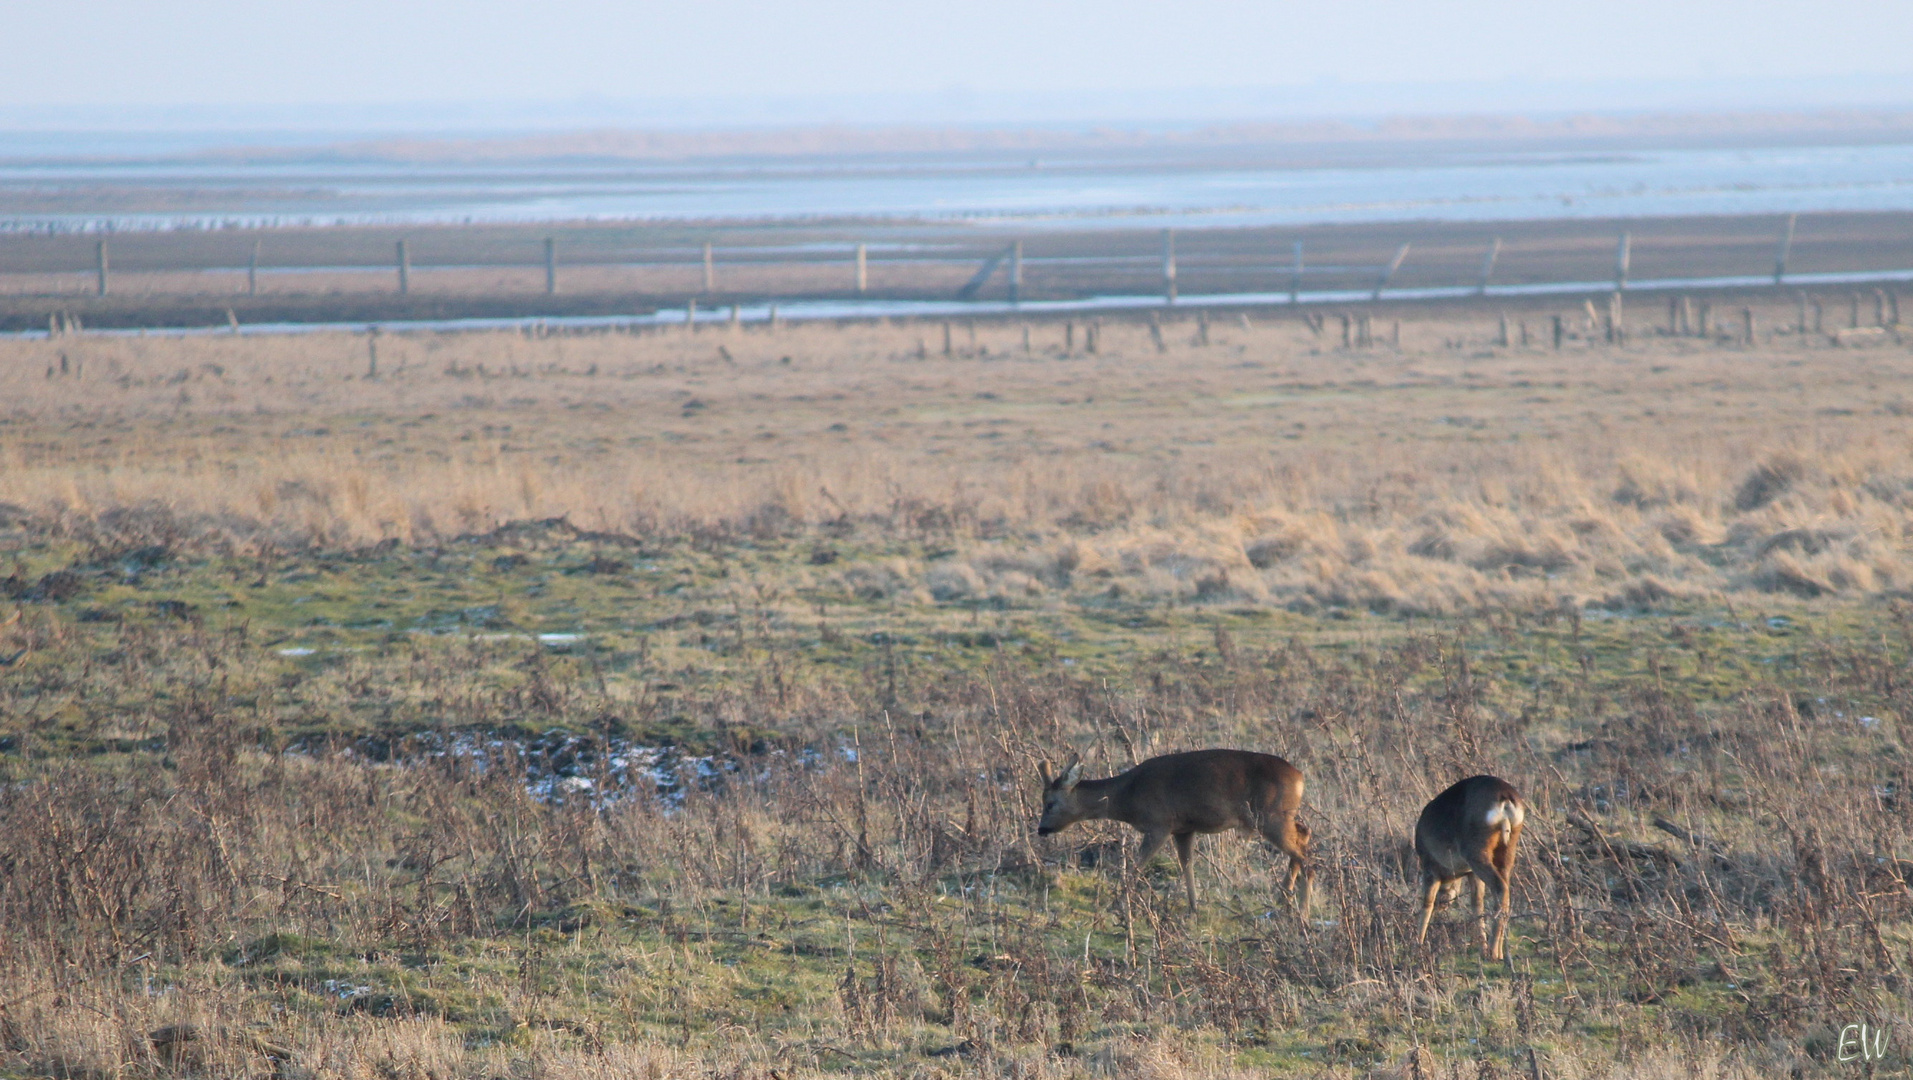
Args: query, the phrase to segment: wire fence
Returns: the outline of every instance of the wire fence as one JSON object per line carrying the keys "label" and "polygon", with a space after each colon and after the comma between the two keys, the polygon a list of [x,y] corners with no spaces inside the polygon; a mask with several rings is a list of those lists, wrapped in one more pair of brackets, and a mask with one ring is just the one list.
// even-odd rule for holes
{"label": "wire fence", "polygon": [[503,235],[486,229],[435,229],[380,242],[375,234],[298,230],[235,238],[155,235],[89,238],[83,244],[13,239],[0,245],[0,296],[10,300],[323,295],[466,296],[619,295],[638,307],[743,305],[811,300],[901,300],[982,305],[1103,302],[1179,304],[1234,298],[1243,302],[1294,303],[1611,291],[1886,282],[1913,279],[1913,226],[1894,233],[1815,228],[1793,217],[1733,220],[1698,229],[1649,222],[1603,234],[1599,225],[1564,223],[1552,230],[1520,222],[1505,235],[1488,227],[1430,229],[1368,227],[1325,236],[1286,236],[1275,230],[1111,230],[1005,238],[826,234],[657,241],[637,229]]}

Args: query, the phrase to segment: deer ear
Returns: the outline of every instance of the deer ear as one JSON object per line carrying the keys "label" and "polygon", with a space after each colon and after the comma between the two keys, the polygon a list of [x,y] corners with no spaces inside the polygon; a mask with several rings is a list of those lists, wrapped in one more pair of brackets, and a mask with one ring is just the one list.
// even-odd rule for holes
{"label": "deer ear", "polygon": [[1061,778],[1061,786],[1065,789],[1070,789],[1075,787],[1081,779],[1082,766],[1079,761],[1073,761]]}
{"label": "deer ear", "polygon": [[1039,761],[1039,775],[1044,786],[1047,787],[1053,783],[1053,778],[1050,771],[1050,763],[1046,760]]}

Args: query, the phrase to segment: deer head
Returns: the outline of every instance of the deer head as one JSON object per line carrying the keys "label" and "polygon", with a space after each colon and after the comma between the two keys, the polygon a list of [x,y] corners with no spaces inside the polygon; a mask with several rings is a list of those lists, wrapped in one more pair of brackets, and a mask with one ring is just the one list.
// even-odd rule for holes
{"label": "deer head", "polygon": [[1087,801],[1078,796],[1076,789],[1081,777],[1082,767],[1079,760],[1072,758],[1070,763],[1060,775],[1051,778],[1046,762],[1040,771],[1045,784],[1043,811],[1037,827],[1039,836],[1047,836],[1089,816],[1090,812]]}

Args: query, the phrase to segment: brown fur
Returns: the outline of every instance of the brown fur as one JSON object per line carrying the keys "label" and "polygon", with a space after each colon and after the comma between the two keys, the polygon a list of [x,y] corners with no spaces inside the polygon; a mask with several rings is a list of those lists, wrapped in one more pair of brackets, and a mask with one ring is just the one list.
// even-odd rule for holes
{"label": "brown fur", "polygon": [[1298,876],[1302,882],[1297,904],[1303,918],[1307,917],[1313,869],[1308,852],[1310,832],[1296,817],[1305,784],[1301,772],[1280,757],[1250,751],[1215,749],[1157,756],[1118,776],[1099,780],[1080,780],[1081,765],[1074,764],[1053,779],[1044,768],[1044,810],[1037,827],[1040,835],[1050,835],[1078,821],[1104,819],[1125,822],[1142,832],[1137,866],[1146,864],[1171,837],[1175,840],[1190,909],[1197,907],[1192,868],[1196,835],[1236,830],[1256,832],[1291,858],[1284,886],[1293,893]]}
{"label": "brown fur", "polygon": [[[1430,801],[1422,811],[1415,830],[1415,849],[1420,862],[1423,908],[1419,940],[1424,941],[1435,906],[1442,894],[1451,899],[1462,878],[1473,877],[1476,916],[1484,950],[1490,959],[1503,960],[1510,912],[1510,884],[1517,846],[1527,810],[1517,790],[1496,776],[1480,775],[1457,782]],[[1498,895],[1497,927],[1492,946],[1487,941],[1484,922],[1486,892],[1491,882]],[[1501,820],[1489,822],[1491,813]]]}

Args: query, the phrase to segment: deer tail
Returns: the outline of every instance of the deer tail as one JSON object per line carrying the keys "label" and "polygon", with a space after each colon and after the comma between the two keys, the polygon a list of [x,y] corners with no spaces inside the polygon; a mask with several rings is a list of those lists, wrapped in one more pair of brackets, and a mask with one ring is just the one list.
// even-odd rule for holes
{"label": "deer tail", "polygon": [[1498,827],[1504,838],[1510,836],[1515,828],[1521,827],[1525,820],[1525,810],[1518,800],[1503,798],[1489,809],[1486,815],[1486,823],[1493,827]]}

